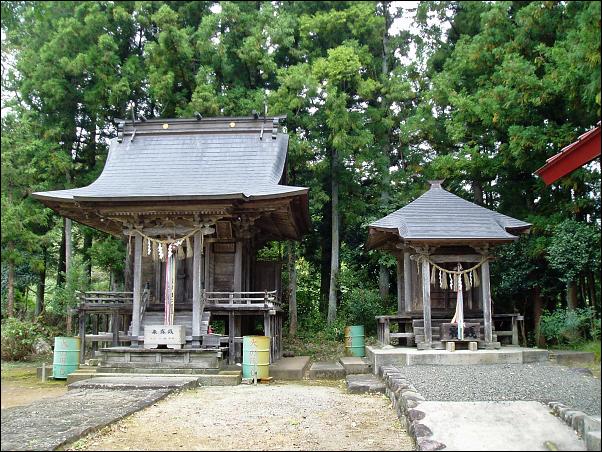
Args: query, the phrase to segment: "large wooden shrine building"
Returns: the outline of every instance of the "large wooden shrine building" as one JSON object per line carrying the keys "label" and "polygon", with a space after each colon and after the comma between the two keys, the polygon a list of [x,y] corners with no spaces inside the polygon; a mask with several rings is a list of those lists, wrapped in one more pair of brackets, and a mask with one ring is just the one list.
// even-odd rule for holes
{"label": "large wooden shrine building", "polygon": [[[443,189],[440,181],[431,181],[430,189],[408,205],[370,224],[367,249],[383,249],[397,258],[398,312],[396,316],[381,316],[377,317],[379,341],[385,345],[390,345],[390,339],[408,339],[408,345],[416,344],[420,349],[441,348],[443,339],[455,340],[459,338],[445,337],[445,328],[457,328],[460,323],[473,329],[473,339],[481,348],[500,348],[494,329],[494,317],[501,321],[505,318],[512,322],[512,330],[497,333],[511,335],[513,344],[518,345],[516,322],[522,317],[512,313],[494,315],[490,290],[490,264],[493,247],[516,240],[519,234],[528,232],[531,225],[467,201]],[[392,322],[399,324],[398,332],[391,332],[389,327]]]}
{"label": "large wooden shrine building", "polygon": [[279,262],[259,261],[256,255],[259,249],[271,240],[298,240],[309,229],[308,188],[286,185],[287,135],[281,131],[278,118],[258,117],[249,117],[119,121],[117,138],[111,141],[106,164],[99,178],[87,187],[36,193],[35,197],[61,215],[118,237],[126,237],[133,266],[133,288],[121,297],[108,293],[99,293],[85,299],[81,306],[85,313],[118,312],[122,322],[112,322],[113,343],[139,348],[143,346],[145,325],[169,323],[185,326],[185,349],[201,348],[207,335],[207,324],[217,319],[223,320],[230,362],[240,360],[241,336],[249,334],[264,334],[272,338],[272,360],[281,355],[282,318]]}

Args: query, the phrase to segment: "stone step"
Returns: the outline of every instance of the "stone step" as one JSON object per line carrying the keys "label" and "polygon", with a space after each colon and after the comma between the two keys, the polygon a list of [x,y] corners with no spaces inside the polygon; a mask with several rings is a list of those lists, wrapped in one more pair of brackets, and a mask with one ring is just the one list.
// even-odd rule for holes
{"label": "stone step", "polygon": [[341,379],[345,377],[345,370],[343,366],[338,362],[314,362],[311,366],[309,372],[309,379],[332,379],[336,380]]}
{"label": "stone step", "polygon": [[68,389],[108,389],[119,390],[142,389],[185,389],[200,386],[232,386],[240,384],[241,380],[241,371],[222,371],[214,374],[183,375],[179,373],[165,374],[136,374],[134,375],[125,373],[119,374],[112,374],[96,375],[86,380],[78,381],[68,385]]}
{"label": "stone step", "polygon": [[358,357],[341,357],[339,360],[345,371],[346,375],[357,374],[366,374],[371,373],[371,366],[366,358]]}
{"label": "stone step", "polygon": [[385,393],[385,384],[378,376],[371,374],[355,374],[346,376],[346,382],[349,393],[364,393],[368,392],[381,393]]}
{"label": "stone step", "polygon": [[310,361],[310,356],[298,356],[296,357],[290,357],[282,358],[269,366],[269,375],[275,379],[280,380],[301,380],[304,378],[305,374],[309,367]]}
{"label": "stone step", "polygon": [[549,359],[563,365],[580,364],[586,364],[595,362],[595,354],[592,352],[587,352],[568,350],[549,350]]}
{"label": "stone step", "polygon": [[67,379],[66,380],[68,386],[72,383],[79,381],[88,379],[93,377],[96,375],[96,371],[84,370],[78,370],[67,375]]}
{"label": "stone step", "polygon": [[219,373],[221,370],[214,368],[140,368],[133,367],[129,368],[121,367],[99,366],[97,370],[97,374],[126,374],[130,375],[137,374],[151,374],[158,375],[167,374],[192,375],[215,374]]}

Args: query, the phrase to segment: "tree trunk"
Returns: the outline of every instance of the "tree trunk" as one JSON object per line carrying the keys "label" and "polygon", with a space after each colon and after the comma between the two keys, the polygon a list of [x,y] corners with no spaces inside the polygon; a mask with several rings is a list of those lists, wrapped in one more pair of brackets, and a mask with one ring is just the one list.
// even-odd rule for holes
{"label": "tree trunk", "polygon": [[297,284],[296,257],[296,244],[290,241],[288,243],[288,259],[289,281],[289,286],[288,290],[289,294],[289,334],[292,338],[296,336],[297,328],[297,302],[296,298]]}
{"label": "tree trunk", "polygon": [[[386,212],[390,198],[389,191],[390,176],[389,178],[390,153],[390,143],[388,130],[383,137],[384,166],[382,170],[381,208]],[[388,63],[389,45],[389,29],[391,25],[391,18],[388,9],[390,1],[381,1],[383,11],[384,23],[384,27],[382,41],[381,57],[382,61],[381,74],[384,80],[388,79],[389,67]],[[381,299],[384,300],[388,299],[390,284],[390,277],[388,269],[385,264],[379,264],[379,291]],[[381,103],[381,110],[386,111],[388,107],[383,95]]]}
{"label": "tree trunk", "polygon": [[[14,293],[15,267],[14,259],[11,255],[8,260],[8,270],[7,293],[7,317],[14,317],[15,298]],[[14,253],[15,247],[12,241],[8,243],[8,249],[10,254]]]}
{"label": "tree trunk", "polygon": [[593,272],[589,272],[588,277],[588,282],[591,304],[593,307],[597,307],[598,305],[596,291],[595,276]]}
{"label": "tree trunk", "polygon": [[573,281],[567,284],[567,308],[571,310],[572,310],[576,309],[578,305],[577,292],[577,287],[576,283]]}
{"label": "tree trunk", "polygon": [[93,243],[93,236],[91,231],[87,230],[84,235],[83,253],[84,253],[86,264],[85,263],[86,269],[87,283],[90,287],[92,279],[92,263],[91,250]]}
{"label": "tree trunk", "polygon": [[128,236],[126,239],[126,252],[124,270],[124,291],[133,291],[133,267],[134,263],[132,246],[131,241]]}
{"label": "tree trunk", "polygon": [[535,334],[535,338],[537,346],[541,347],[545,347],[545,341],[544,337],[540,334],[539,329],[539,324],[543,309],[542,297],[539,288],[535,287],[533,295],[533,323]]}
{"label": "tree trunk", "polygon": [[379,269],[379,290],[380,296],[383,301],[387,299],[389,295],[390,279],[388,268],[384,264],[380,264]]}
{"label": "tree trunk", "polygon": [[72,254],[72,220],[68,218],[64,218],[65,238],[65,275],[69,274],[71,266],[73,252]]}
{"label": "tree trunk", "polygon": [[59,249],[59,253],[57,271],[57,276],[56,283],[57,287],[63,287],[65,280],[65,230],[64,224],[65,220],[63,217],[63,227],[61,230],[61,241]]}
{"label": "tree trunk", "polygon": [[36,299],[36,305],[35,309],[34,316],[37,317],[41,314],[44,308],[45,286],[46,272],[47,250],[46,248],[42,248],[42,257],[43,261],[42,263],[42,267],[39,273],[39,280],[37,284]]}
{"label": "tree trunk", "polygon": [[484,200],[482,184],[478,181],[474,181],[472,182],[472,186],[474,197],[475,203],[479,204],[480,205],[484,205]]}
{"label": "tree trunk", "polygon": [[338,200],[337,160],[337,151],[333,148],[331,163],[331,185],[332,189],[331,200],[332,223],[331,236],[331,254],[330,277],[327,323],[330,324],[335,321],[336,317],[339,264],[339,223]]}
{"label": "tree trunk", "polygon": [[589,306],[591,305],[587,292],[585,276],[584,275],[580,275],[579,280],[579,287],[582,301],[582,305]]}
{"label": "tree trunk", "polygon": [[324,220],[320,232],[321,255],[320,260],[320,313],[327,316],[328,306],[329,285],[331,252],[331,241],[328,232],[331,228],[330,220],[331,214],[331,203],[329,202],[324,204],[323,215]]}

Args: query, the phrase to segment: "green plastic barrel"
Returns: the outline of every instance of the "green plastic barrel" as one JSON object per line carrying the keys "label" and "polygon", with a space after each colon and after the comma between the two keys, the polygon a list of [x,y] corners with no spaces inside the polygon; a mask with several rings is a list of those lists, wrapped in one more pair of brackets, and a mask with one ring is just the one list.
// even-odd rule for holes
{"label": "green plastic barrel", "polygon": [[345,338],[345,345],[346,355],[348,356],[365,357],[365,343],[364,326],[362,325],[346,326],[344,330]]}
{"label": "green plastic barrel", "polygon": [[77,370],[79,366],[80,342],[80,337],[55,337],[53,365],[53,378],[58,379],[66,379],[69,374]]}
{"label": "green plastic barrel", "polygon": [[253,378],[254,372],[257,371],[257,379],[265,378],[269,378],[270,348],[270,336],[243,336],[242,378]]}

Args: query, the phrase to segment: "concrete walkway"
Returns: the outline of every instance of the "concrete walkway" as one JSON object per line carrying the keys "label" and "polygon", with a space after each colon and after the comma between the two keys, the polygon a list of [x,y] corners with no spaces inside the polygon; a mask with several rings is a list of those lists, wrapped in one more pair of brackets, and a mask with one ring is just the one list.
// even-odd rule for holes
{"label": "concrete walkway", "polygon": [[444,402],[424,401],[416,409],[424,413],[421,423],[432,431],[430,439],[446,445],[445,450],[490,450],[509,451],[513,450],[546,451],[552,450],[573,451],[586,450],[584,441],[580,440],[574,431],[559,419],[551,414],[546,406],[538,402],[517,401],[513,402]]}
{"label": "concrete walkway", "polygon": [[94,379],[95,384],[90,386],[88,380],[75,383],[71,387],[80,386],[59,397],[40,400],[29,405],[4,409],[1,413],[1,450],[53,450],[66,443],[76,440],[88,432],[99,429],[152,404],[174,391],[198,385],[195,376],[171,378],[159,377],[154,379],[135,377],[118,381],[109,377]]}

